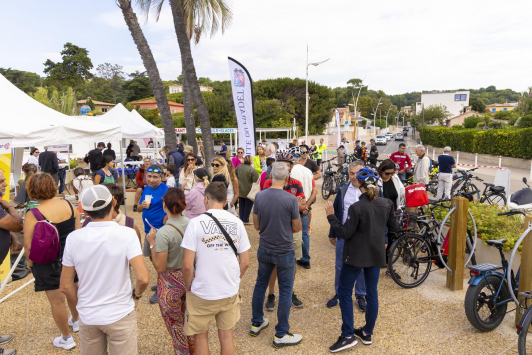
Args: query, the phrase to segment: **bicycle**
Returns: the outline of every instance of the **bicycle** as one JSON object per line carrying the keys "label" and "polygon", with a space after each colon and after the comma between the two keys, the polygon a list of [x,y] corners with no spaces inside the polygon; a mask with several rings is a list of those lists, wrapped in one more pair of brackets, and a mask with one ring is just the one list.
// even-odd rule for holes
{"label": "bicycle", "polygon": [[[505,191],[503,186],[497,186],[491,183],[487,183],[482,179],[472,175],[473,174],[467,174],[467,177],[464,178],[464,183],[460,189],[455,192],[454,196],[458,196],[467,197],[471,201],[476,200],[480,203],[484,203],[488,205],[496,204],[501,207],[506,206],[507,202]],[[481,196],[478,188],[472,183],[468,181],[473,179],[482,182],[485,186],[484,190]]]}
{"label": "bicycle", "polygon": [[[466,295],[464,304],[466,316],[471,324],[480,331],[485,332],[495,329],[503,320],[507,311],[507,305],[514,300],[509,292],[509,286],[516,294],[518,289],[518,281],[514,276],[513,269],[511,272],[511,285],[508,285],[506,278],[508,270],[508,263],[504,255],[502,248],[507,239],[502,239],[498,240],[487,240],[486,242],[489,246],[493,246],[499,250],[501,261],[501,266],[485,263],[469,267],[471,277]],[[498,216],[509,216],[519,214],[526,215],[523,211],[511,210],[511,211],[499,213]]]}
{"label": "bicycle", "polygon": [[[431,203],[432,207],[429,209],[428,214],[418,216],[414,221],[420,226],[420,230],[416,233],[408,232],[400,236],[395,240],[390,248],[388,259],[388,271],[395,283],[404,288],[410,288],[417,287],[425,281],[431,271],[432,265],[435,264],[440,269],[445,267],[441,260],[442,258],[446,263],[448,243],[450,231],[448,231],[443,244],[438,242],[437,237],[439,233],[439,229],[443,227],[435,218],[434,209],[439,207],[449,209],[451,208],[443,204],[444,200],[440,200]],[[468,227],[466,242],[466,248],[465,252],[471,256],[471,263],[476,264],[473,247],[474,243],[473,237]]]}
{"label": "bicycle", "polygon": [[327,200],[332,194],[336,194],[340,186],[344,184],[349,181],[348,172],[348,163],[343,164],[337,171],[333,171],[332,165],[337,166],[339,165],[330,162],[337,158],[335,157],[325,162],[327,166],[324,171],[324,178],[322,186],[322,195],[323,199]]}

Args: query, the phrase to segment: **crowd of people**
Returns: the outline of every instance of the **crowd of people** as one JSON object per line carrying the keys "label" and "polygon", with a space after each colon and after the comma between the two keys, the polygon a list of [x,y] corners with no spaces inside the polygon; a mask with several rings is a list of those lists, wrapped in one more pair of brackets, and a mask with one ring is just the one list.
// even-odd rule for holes
{"label": "crowd of people", "polygon": [[[0,261],[10,251],[22,247],[12,232],[24,231],[24,250],[27,263],[35,278],[35,292],[44,291],[50,304],[53,318],[60,334],[52,343],[57,347],[69,350],[76,346],[72,332],[79,332],[82,354],[103,354],[108,347],[111,354],[137,354],[137,303],[150,283],[146,262],[151,262],[158,275],[150,302],[158,305],[176,354],[209,354],[208,333],[210,320],[216,319],[222,354],[234,354],[233,330],[240,317],[241,300],[239,284],[250,263],[248,225],[258,231],[259,239],[257,253],[258,269],[253,294],[249,334],[257,338],[270,324],[263,311],[277,311],[277,322],[272,342],[276,349],[300,344],[304,336],[290,332],[289,320],[291,307],[300,308],[305,304],[295,293],[296,266],[311,269],[310,241],[312,213],[317,194],[316,182],[321,176],[321,165],[326,147],[322,139],[318,146],[313,139],[310,146],[292,142],[288,149],[280,149],[277,142],[264,143],[256,148],[254,156],[246,155],[244,148],[238,148],[236,156],[229,160],[223,155],[225,148],[206,166],[191,146],[163,147],[166,159],[165,164],[159,164],[146,157],[136,176],[137,186],[134,211],[142,214],[143,232],[119,210],[124,201],[124,191],[117,183],[112,145],[101,142],[86,156],[94,168],[88,176],[82,168],[75,169],[72,185],[79,200],[79,211],[66,200],[55,199],[58,185],[57,171],[51,169],[59,163],[58,157],[33,151],[24,169],[25,179],[17,196],[19,203],[34,203],[23,220],[8,202],[0,199]],[[355,346],[359,340],[366,345],[371,344],[379,307],[377,287],[381,268],[386,265],[387,234],[398,229],[394,211],[404,205],[405,190],[399,178],[412,164],[402,143],[397,153],[374,169],[360,160],[350,163],[348,168],[349,182],[340,188],[333,203],[326,203],[325,213],[330,224],[329,240],[336,248],[334,296],[325,303],[330,308],[340,306],[342,317],[341,335],[328,351],[335,352]],[[416,151],[418,159],[414,181],[424,181],[427,168],[423,148],[419,146]],[[53,260],[45,262],[43,255],[50,251],[42,243],[47,233],[55,233],[58,241]],[[356,330],[353,323],[353,288],[358,309],[366,314],[366,325]],[[455,166],[447,146],[441,161],[451,169]],[[5,194],[5,178],[0,173],[0,194]],[[354,155],[366,153],[363,146],[355,144]],[[10,336],[0,336],[0,345],[10,340]],[[445,174],[441,179],[442,189],[448,185]],[[367,155],[370,162],[373,149],[373,141]],[[260,191],[250,196],[256,184]],[[15,354],[6,348],[3,354]],[[136,280],[131,282],[132,269]]]}

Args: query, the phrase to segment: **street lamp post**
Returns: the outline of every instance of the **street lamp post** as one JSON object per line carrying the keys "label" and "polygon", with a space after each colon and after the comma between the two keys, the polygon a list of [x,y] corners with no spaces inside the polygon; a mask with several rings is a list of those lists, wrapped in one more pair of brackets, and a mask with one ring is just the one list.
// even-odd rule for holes
{"label": "street lamp post", "polygon": [[[354,94],[352,94],[354,105],[352,104],[348,104],[348,106],[352,106],[354,107],[355,119],[355,128],[356,126],[356,117],[358,100],[361,92],[362,88],[367,87],[369,86],[365,85],[363,86],[357,87],[353,87],[353,89],[359,89],[359,91],[357,95],[356,101],[355,102]],[[353,137],[355,140],[358,139],[358,128],[356,132],[356,137]]]}
{"label": "street lamp post", "polygon": [[310,65],[317,66],[329,60],[330,58],[320,62],[310,63],[308,63],[308,44],[307,46],[307,54],[306,75],[306,109],[305,130],[305,143],[309,142],[308,141],[308,113],[309,109],[308,84],[308,68]]}
{"label": "street lamp post", "polygon": [[374,133],[374,138],[376,135],[376,113],[378,108],[380,104],[383,104],[380,102],[382,98],[379,98],[379,100],[377,104],[373,114],[372,113],[373,117],[373,121]]}

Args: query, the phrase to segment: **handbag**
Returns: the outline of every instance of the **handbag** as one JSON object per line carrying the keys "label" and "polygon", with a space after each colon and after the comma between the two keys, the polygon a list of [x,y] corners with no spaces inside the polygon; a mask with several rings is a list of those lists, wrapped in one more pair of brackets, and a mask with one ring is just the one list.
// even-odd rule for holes
{"label": "handbag", "polygon": [[251,200],[252,201],[254,201],[257,194],[261,191],[260,186],[260,175],[259,178],[256,182],[253,183],[251,188],[247,196],[247,198]]}
{"label": "handbag", "polygon": [[212,215],[212,214],[208,212],[204,212],[204,214],[205,214],[212,218],[217,225],[220,230],[224,236],[226,240],[233,250],[235,254],[235,256],[238,256],[238,253],[233,241],[231,237],[230,237],[225,229],[220,223],[217,218]]}
{"label": "handbag", "polygon": [[426,205],[430,202],[429,201],[425,186],[422,182],[418,184],[411,185],[405,188],[406,206],[411,207],[418,207]]}

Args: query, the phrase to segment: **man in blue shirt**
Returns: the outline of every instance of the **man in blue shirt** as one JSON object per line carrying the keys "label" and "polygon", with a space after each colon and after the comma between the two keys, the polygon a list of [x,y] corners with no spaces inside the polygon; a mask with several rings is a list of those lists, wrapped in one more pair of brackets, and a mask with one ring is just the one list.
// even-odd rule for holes
{"label": "man in blue shirt", "polygon": [[[357,177],[357,173],[363,166],[363,161],[355,161],[349,165],[349,174],[350,182],[341,186],[336,196],[334,203],[335,216],[344,223],[347,219],[349,206],[359,201],[361,193]],[[342,259],[345,240],[338,236],[337,232],[331,226],[329,236],[330,242],[336,246],[335,277],[335,296],[327,302],[327,307],[332,308],[339,304],[338,295],[337,297],[339,283],[340,273],[343,261]],[[362,271],[356,281],[355,288],[355,295],[360,311],[365,312],[367,307],[366,298],[366,286],[363,272]]]}
{"label": "man in blue shirt", "polygon": [[445,196],[448,200],[451,198],[452,180],[452,169],[457,167],[454,158],[450,155],[451,147],[447,146],[443,149],[443,154],[438,157],[439,168],[438,183],[437,195],[436,197],[438,200],[441,199],[445,190]]}
{"label": "man in blue shirt", "polygon": [[224,142],[221,142],[221,148],[220,152],[219,152],[221,156],[225,159],[227,159],[227,147]]}

